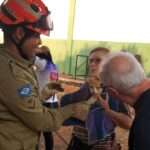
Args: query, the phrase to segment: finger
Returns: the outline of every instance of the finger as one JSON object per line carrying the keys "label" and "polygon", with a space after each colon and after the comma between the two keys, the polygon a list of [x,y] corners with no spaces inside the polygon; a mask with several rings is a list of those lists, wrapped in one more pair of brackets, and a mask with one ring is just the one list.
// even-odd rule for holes
{"label": "finger", "polygon": [[109,99],[109,96],[107,92],[106,97],[106,101],[110,100]]}
{"label": "finger", "polygon": [[113,88],[108,88],[108,93],[112,96],[117,96],[118,94],[117,90]]}

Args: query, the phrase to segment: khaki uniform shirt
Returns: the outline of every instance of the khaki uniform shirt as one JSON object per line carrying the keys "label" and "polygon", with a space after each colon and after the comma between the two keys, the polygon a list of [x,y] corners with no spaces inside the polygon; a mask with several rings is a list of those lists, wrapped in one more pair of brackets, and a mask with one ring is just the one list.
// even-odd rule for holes
{"label": "khaki uniform shirt", "polygon": [[46,108],[42,106],[39,94],[39,89],[36,77],[34,72],[29,62],[23,59],[18,59],[11,55],[9,51],[5,49],[2,44],[0,47],[0,150],[36,150],[37,145],[40,131],[53,131],[58,129],[62,125],[63,121],[69,117],[73,114],[72,105],[67,106],[60,108],[54,110]]}

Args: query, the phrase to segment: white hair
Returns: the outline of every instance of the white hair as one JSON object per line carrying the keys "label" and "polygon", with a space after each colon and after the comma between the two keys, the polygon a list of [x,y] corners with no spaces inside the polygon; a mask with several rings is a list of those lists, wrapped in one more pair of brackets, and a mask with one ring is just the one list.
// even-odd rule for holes
{"label": "white hair", "polygon": [[[101,76],[103,84],[107,86],[111,86],[115,88],[119,91],[123,93],[130,93],[130,89],[136,86],[142,82],[146,77],[145,76],[144,70],[142,66],[131,53],[125,52],[118,52],[114,53],[110,53],[106,59],[102,62],[102,71]],[[117,64],[117,59],[119,59],[119,64]]]}

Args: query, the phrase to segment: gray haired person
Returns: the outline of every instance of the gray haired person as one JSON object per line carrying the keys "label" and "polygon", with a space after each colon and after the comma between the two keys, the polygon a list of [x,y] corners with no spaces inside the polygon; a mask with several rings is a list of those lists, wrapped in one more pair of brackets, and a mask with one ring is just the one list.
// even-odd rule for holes
{"label": "gray haired person", "polygon": [[150,105],[150,81],[145,75],[144,70],[142,66],[133,55],[127,52],[119,52],[117,53],[111,53],[103,62],[102,72],[101,75],[102,81],[104,85],[107,89],[109,93],[110,94],[121,100],[126,103],[134,107],[135,111],[135,118],[131,127],[129,137],[129,150],[149,150],[150,144],[150,113],[149,109]]}

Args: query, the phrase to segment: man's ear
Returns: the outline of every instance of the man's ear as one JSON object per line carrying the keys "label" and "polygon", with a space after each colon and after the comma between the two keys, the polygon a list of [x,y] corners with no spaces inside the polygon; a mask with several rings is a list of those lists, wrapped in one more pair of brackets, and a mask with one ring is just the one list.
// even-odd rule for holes
{"label": "man's ear", "polygon": [[18,41],[19,41],[24,37],[25,33],[23,28],[22,27],[18,27],[15,31],[14,35],[17,42]]}

